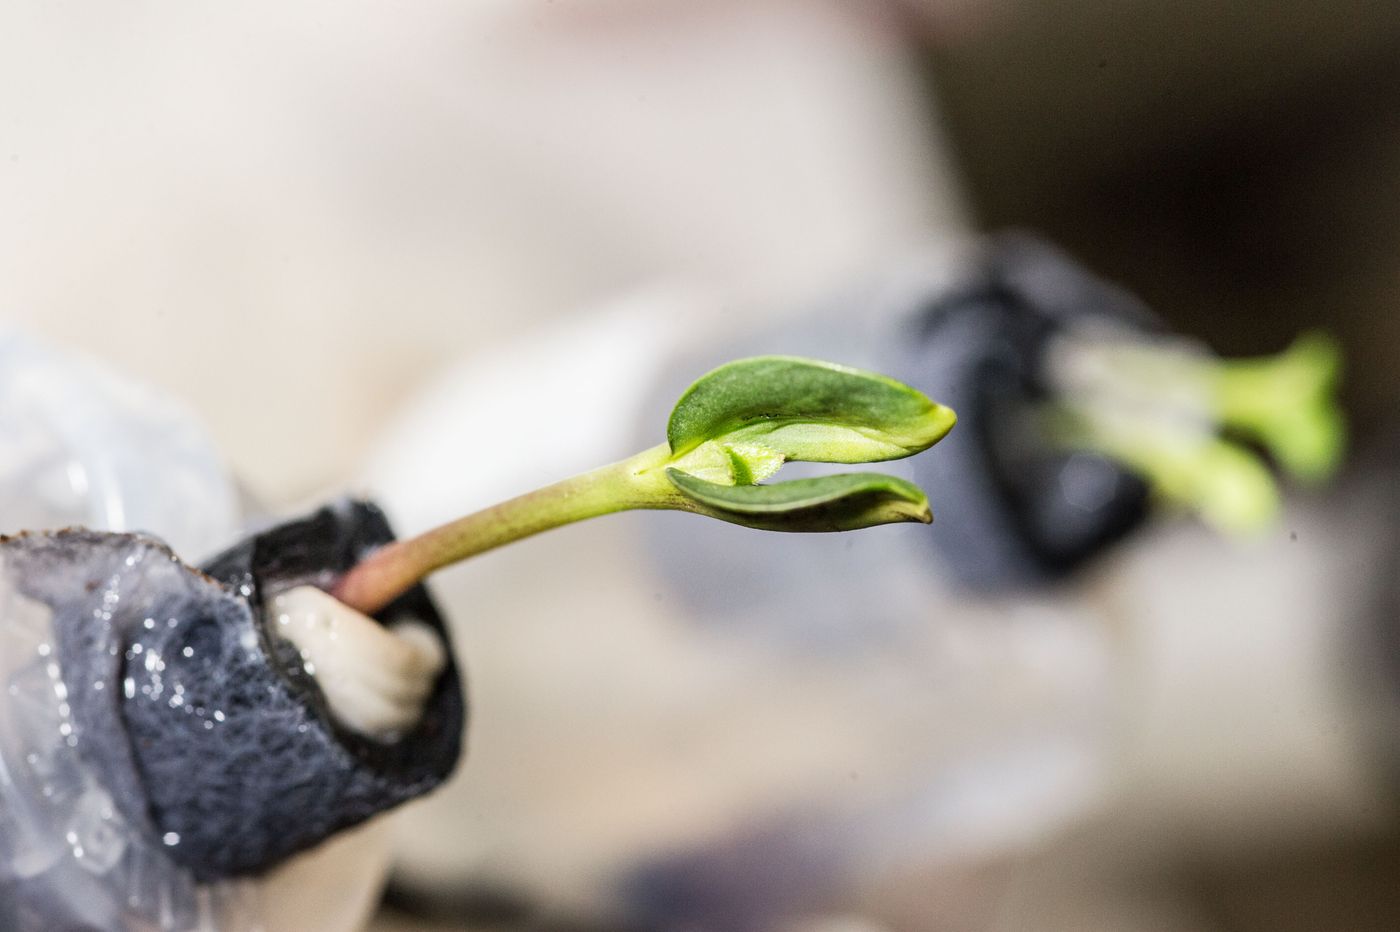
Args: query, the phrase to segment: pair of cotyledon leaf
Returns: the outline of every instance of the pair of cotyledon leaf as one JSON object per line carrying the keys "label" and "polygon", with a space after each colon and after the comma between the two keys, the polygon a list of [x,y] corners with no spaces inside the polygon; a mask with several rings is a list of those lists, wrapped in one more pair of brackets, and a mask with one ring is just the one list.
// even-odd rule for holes
{"label": "pair of cotyledon leaf", "polygon": [[666,434],[671,454],[665,475],[697,512],[748,527],[787,531],[843,531],[902,521],[931,521],[927,496],[915,484],[879,473],[850,473],[761,484],[787,461],[852,464],[901,459],[931,447],[955,425],[955,413],[906,385],[873,373],[796,357],[768,356],[735,361],[711,372],[690,387],[672,410]]}

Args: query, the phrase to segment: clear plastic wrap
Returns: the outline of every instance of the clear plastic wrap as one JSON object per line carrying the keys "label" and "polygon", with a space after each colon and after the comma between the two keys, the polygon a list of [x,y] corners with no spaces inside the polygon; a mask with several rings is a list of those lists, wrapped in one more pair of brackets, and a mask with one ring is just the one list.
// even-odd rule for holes
{"label": "clear plastic wrap", "polygon": [[146,530],[157,534],[187,559],[198,561],[231,541],[241,529],[238,491],[217,451],[194,417],[181,405],[118,376],[85,357],[61,353],[18,332],[0,327],[0,533],[78,525],[113,531]]}
{"label": "clear plastic wrap", "polygon": [[[118,929],[140,932],[245,932],[282,929],[347,929],[363,921],[383,877],[385,832],[375,829],[352,833],[328,850],[318,849],[261,878],[201,884],[170,860],[158,840],[145,837],[122,817],[94,768],[77,754],[67,684],[58,663],[49,609],[5,586],[0,591],[0,922],[5,930]],[[187,560],[201,560],[240,536],[247,516],[237,485],[197,420],[179,404],[82,356],[69,354],[0,326],[0,534],[77,525],[112,531],[150,531]]]}
{"label": "clear plastic wrap", "polygon": [[209,930],[260,928],[259,895],[252,880],[200,885],[124,819],[92,767],[79,754],[66,687],[56,657],[50,610],[0,582],[0,680],[6,692],[0,706],[0,927],[18,932],[56,929]]}
{"label": "clear plastic wrap", "polygon": [[[200,886],[123,820],[95,772],[78,754],[67,693],[55,653],[49,609],[0,584],[0,811],[0,926],[18,931],[55,929],[212,930],[260,928],[256,884],[246,881]],[[62,353],[15,331],[0,329],[0,533],[78,525],[109,530],[150,529],[187,553],[202,556],[235,537],[240,527],[237,491],[212,443],[185,409],[82,358]]]}

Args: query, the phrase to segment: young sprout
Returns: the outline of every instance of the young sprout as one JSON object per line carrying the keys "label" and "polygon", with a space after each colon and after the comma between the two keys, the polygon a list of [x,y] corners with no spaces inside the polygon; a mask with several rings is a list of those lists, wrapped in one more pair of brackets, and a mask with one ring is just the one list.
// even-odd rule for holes
{"label": "young sprout", "polygon": [[1306,482],[1320,482],[1338,466],[1345,444],[1344,422],[1335,398],[1341,358],[1334,340],[1322,333],[1303,334],[1279,356],[1244,360],[1220,360],[1177,341],[1138,343],[1083,341],[1053,347],[1049,357],[1050,374],[1061,398],[1044,412],[1051,434],[1067,447],[1093,450],[1115,458],[1146,479],[1161,498],[1198,512],[1205,520],[1230,533],[1254,533],[1270,525],[1281,507],[1277,482],[1256,451],[1239,440],[1251,442],[1268,452],[1281,471]]}
{"label": "young sprout", "polygon": [[896,477],[875,473],[850,473],[764,484],[786,461],[855,464],[899,459],[923,451],[945,436],[957,420],[953,412],[909,387],[884,376],[819,361],[793,357],[767,356],[731,362],[703,376],[682,395],[670,415],[666,442],[627,459],[545,487],[375,551],[333,585],[332,595],[353,608],[371,615],[433,571],[488,550],[555,527],[625,510],[656,509],[690,512],[757,529],[800,532],[844,531],[897,522],[932,520],[927,498],[917,486]]}

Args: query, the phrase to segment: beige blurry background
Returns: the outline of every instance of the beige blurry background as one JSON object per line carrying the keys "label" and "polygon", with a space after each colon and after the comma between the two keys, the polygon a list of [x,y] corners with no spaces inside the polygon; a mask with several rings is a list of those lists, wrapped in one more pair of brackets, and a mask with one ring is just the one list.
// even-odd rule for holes
{"label": "beige blurry background", "polygon": [[92,350],[194,403],[253,490],[276,504],[343,481],[389,413],[436,367],[580,307],[662,279],[695,282],[717,297],[721,319],[822,292],[928,227],[944,227],[962,212],[949,180],[900,35],[886,18],[844,3],[512,2],[462,4],[132,5],[20,3],[7,6],[0,27],[0,270],[4,314],[57,339]]}
{"label": "beige blurry background", "polygon": [[[348,482],[393,412],[440,367],[658,281],[704,292],[710,313],[686,326],[732,333],[826,293],[923,240],[1016,223],[1036,226],[1141,293],[1177,325],[1231,352],[1273,352],[1300,326],[1328,323],[1345,338],[1352,369],[1347,391],[1363,440],[1383,429],[1397,399],[1400,131],[1400,7],[1354,0],[1334,4],[971,0],[851,3],[789,0],[523,2],[168,6],[20,2],[0,11],[0,314],[51,338],[93,352],[193,405],[257,497],[278,508]],[[1136,806],[1013,859],[914,870],[844,906],[899,929],[1394,929],[1400,860],[1386,799],[1341,780],[1348,830],[1298,830],[1304,816],[1267,844],[1231,846],[1228,814],[1171,795],[1180,784],[1152,770],[1163,760],[1209,784],[1250,770],[1248,760],[1229,765],[1232,731],[1183,736],[1172,708],[1151,710],[1170,753],[1145,757]],[[1199,659],[1190,643],[1174,644],[1181,676]],[[1193,545],[1176,556],[1187,567],[1211,553]],[[1283,773],[1284,800],[1311,795]],[[1301,731],[1300,760],[1318,747]],[[1128,569],[1159,566],[1150,552]]]}

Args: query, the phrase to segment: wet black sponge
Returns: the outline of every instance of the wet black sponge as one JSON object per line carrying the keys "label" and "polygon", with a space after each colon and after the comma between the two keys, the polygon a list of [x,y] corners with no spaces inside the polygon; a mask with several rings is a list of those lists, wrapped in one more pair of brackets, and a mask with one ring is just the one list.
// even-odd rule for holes
{"label": "wet black sponge", "polygon": [[[18,591],[51,607],[56,648],[79,752],[100,775],[126,821],[149,834],[200,882],[259,872],[337,832],[436,787],[451,773],[459,757],[466,710],[458,672],[449,659],[416,730],[393,743],[379,742],[339,727],[294,647],[273,635],[261,609],[265,596],[298,584],[325,584],[393,535],[382,513],[369,503],[344,501],[250,538],[206,564],[202,572],[187,566],[154,537],[75,530],[21,536],[0,541],[0,556]],[[442,619],[422,586],[410,590],[377,616],[384,623],[410,616],[448,637]]]}

